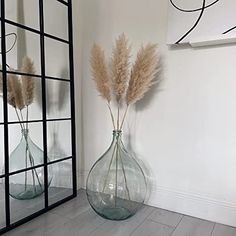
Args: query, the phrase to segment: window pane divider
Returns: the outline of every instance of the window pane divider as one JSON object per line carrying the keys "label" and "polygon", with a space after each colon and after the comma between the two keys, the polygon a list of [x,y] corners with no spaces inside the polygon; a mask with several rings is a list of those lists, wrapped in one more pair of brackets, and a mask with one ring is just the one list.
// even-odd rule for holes
{"label": "window pane divider", "polygon": [[[29,76],[37,78],[41,78],[42,76],[43,75],[33,74],[25,73],[18,71],[6,71],[7,74],[13,74],[18,75]],[[66,79],[57,77],[49,76],[45,75],[45,78],[49,80],[55,80],[67,82],[71,82],[71,80],[70,79]],[[0,70],[0,72],[3,72],[3,70]]]}
{"label": "window pane divider", "polygon": [[65,5],[69,5],[68,4],[66,1],[62,0],[56,0],[59,2]]}
{"label": "window pane divider", "polygon": [[[43,118],[42,120],[37,120],[23,121],[19,121],[21,122],[17,121],[4,122],[0,122],[0,125],[8,124],[11,125],[17,124],[21,124],[30,123],[28,124],[33,123],[38,123],[43,122]],[[57,118],[53,119],[48,119],[45,121],[53,122],[53,121],[57,122],[66,121],[70,121],[73,119],[71,118]]]}
{"label": "window pane divider", "polygon": [[4,19],[2,18],[1,20],[10,25],[12,25],[28,31],[39,35],[44,35],[44,36],[55,40],[66,44],[69,44],[69,41],[58,37],[54,35],[48,34],[50,33],[41,32],[41,31],[19,23],[6,19]]}
{"label": "window pane divider", "polygon": [[[40,164],[38,165],[34,165],[36,166],[26,168],[11,172],[9,172],[9,176],[12,176],[18,174],[23,173],[27,171],[29,171],[35,169],[41,168],[45,166],[44,164]],[[61,162],[72,159],[74,157],[70,156],[68,157],[62,158],[48,162],[47,165],[50,165]],[[0,177],[1,179],[1,175]]]}

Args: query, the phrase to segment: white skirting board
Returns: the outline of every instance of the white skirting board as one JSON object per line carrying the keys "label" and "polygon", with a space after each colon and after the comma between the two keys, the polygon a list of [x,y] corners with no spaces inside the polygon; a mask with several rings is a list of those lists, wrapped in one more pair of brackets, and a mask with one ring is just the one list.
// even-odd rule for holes
{"label": "white skirting board", "polygon": [[160,208],[176,212],[195,217],[235,227],[236,225],[236,203],[226,202],[221,201],[204,196],[196,194],[183,192],[170,189],[160,186],[156,186],[152,191],[150,198],[148,201],[148,205],[154,206]]}
{"label": "white skirting board", "polygon": [[[153,186],[149,198],[146,202],[146,204],[152,206],[168,210],[195,217],[219,223],[231,226],[236,227],[236,203],[226,202],[221,201],[197,194],[183,192],[179,190],[175,190],[167,188],[163,186]],[[86,178],[89,172],[90,171],[79,171],[78,175],[78,179],[80,179],[80,187],[86,189]]]}

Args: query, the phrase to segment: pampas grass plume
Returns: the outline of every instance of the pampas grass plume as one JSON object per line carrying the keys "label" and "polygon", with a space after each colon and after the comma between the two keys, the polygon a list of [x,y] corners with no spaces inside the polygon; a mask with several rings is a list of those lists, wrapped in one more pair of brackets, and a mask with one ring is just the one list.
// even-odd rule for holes
{"label": "pampas grass plume", "polygon": [[117,102],[119,103],[123,96],[124,96],[127,89],[129,78],[129,68],[130,64],[129,63],[131,47],[128,44],[128,40],[125,35],[124,33],[120,35],[116,41],[115,47],[113,48],[112,59],[112,64],[111,62],[112,68],[112,77],[114,93],[116,97]]}
{"label": "pampas grass plume", "polygon": [[[21,76],[22,80],[22,91],[24,102],[25,105],[28,106],[32,104],[33,103],[34,95],[34,80],[32,76],[27,76],[23,75]],[[23,65],[21,69],[22,72],[29,74],[35,74],[35,70],[34,65],[32,61],[29,57],[26,56],[23,60]]]}
{"label": "pampas grass plume", "polygon": [[9,74],[7,79],[8,91],[8,103],[15,108],[17,108],[20,110],[22,110],[25,106],[23,97],[22,92],[22,85],[20,81],[17,76],[13,74]]}
{"label": "pampas grass plume", "polygon": [[97,87],[97,89],[102,97],[109,103],[110,103],[111,99],[111,92],[109,74],[108,69],[106,64],[104,52],[100,46],[96,44],[95,43],[91,51],[91,69],[92,75]]}
{"label": "pampas grass plume", "polygon": [[131,71],[131,75],[129,83],[129,85],[126,96],[126,101],[127,105],[130,105],[135,103],[139,100],[143,98],[144,94],[150,89],[150,87],[155,83],[153,82],[160,68],[159,67],[159,58],[156,51],[157,47],[157,45],[153,44],[148,44],[144,47],[143,48],[142,46],[137,55],[137,57]]}

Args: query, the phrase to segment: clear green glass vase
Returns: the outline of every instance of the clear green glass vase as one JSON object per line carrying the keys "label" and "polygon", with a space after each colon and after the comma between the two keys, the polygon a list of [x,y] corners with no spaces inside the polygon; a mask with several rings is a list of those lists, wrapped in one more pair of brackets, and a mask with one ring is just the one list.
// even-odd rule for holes
{"label": "clear green glass vase", "polygon": [[86,189],[88,200],[93,209],[101,216],[107,219],[114,220],[124,220],[134,215],[142,206],[146,197],[147,187],[145,176],[139,164],[126,150],[121,139],[121,131],[113,131],[113,139],[109,148],[105,153],[94,165],[90,171],[89,176],[88,174]]}
{"label": "clear green glass vase", "polygon": [[[20,174],[11,175],[9,179],[9,190],[10,196],[16,199],[21,200],[32,199],[41,195],[44,191],[44,168],[40,167],[35,169],[34,168],[24,172],[18,173]],[[22,137],[20,142],[14,150],[10,155],[9,162],[9,166],[10,172],[21,170],[33,167],[40,165],[44,163],[44,154],[42,150],[32,141],[29,135],[29,129],[22,129]],[[50,166],[48,169],[48,179],[50,185],[52,178],[52,170]]]}

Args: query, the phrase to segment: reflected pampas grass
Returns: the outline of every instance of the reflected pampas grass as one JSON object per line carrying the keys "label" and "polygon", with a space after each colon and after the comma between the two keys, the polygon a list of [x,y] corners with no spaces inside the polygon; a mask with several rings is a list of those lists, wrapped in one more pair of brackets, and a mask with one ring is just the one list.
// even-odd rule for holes
{"label": "reflected pampas grass", "polygon": [[22,90],[22,84],[20,80],[16,75],[12,74],[11,74],[7,76],[8,94],[9,99],[8,100],[9,104],[15,108],[19,109],[20,111],[25,107]]}
{"label": "reflected pampas grass", "polygon": [[[11,71],[15,73],[7,73],[7,79],[6,77],[7,83],[7,100],[8,104],[14,108],[18,119],[21,122],[25,120],[28,121],[28,107],[33,103],[34,99],[34,80],[32,76],[35,72],[34,64],[32,60],[28,57],[26,56],[23,60],[23,64],[21,70],[24,74],[29,74],[29,76],[27,75],[22,75],[20,76],[16,75],[14,70],[12,68]],[[3,90],[3,78],[1,74],[0,79],[0,93],[2,96]],[[23,111],[26,107],[26,119],[24,119],[23,112]],[[24,124],[20,123],[21,129],[25,128]],[[27,124],[27,129],[28,127],[28,122]]]}
{"label": "reflected pampas grass", "polygon": [[[22,82],[22,92],[24,100],[25,106],[28,106],[32,104],[34,99],[34,80],[32,76],[27,76],[23,75],[21,76]],[[35,74],[35,70],[34,65],[32,61],[29,57],[25,57],[23,60],[23,65],[21,71],[27,74]]]}

